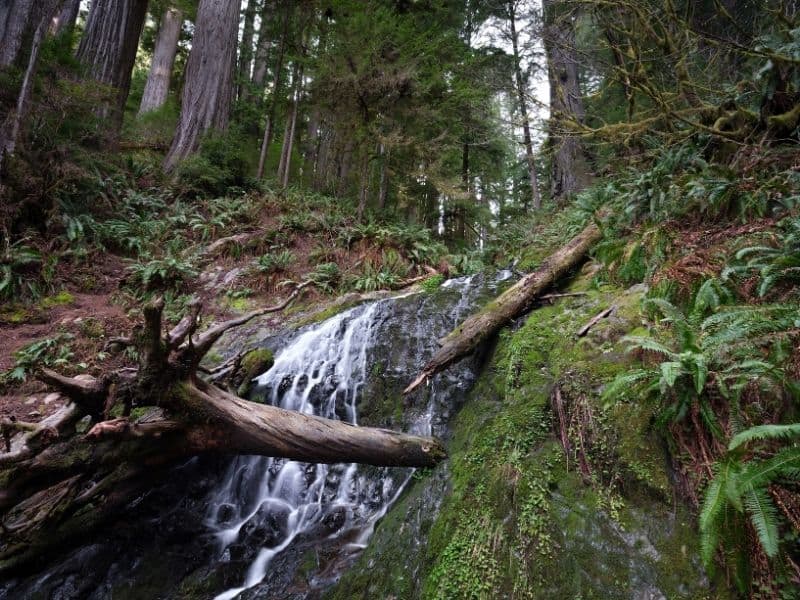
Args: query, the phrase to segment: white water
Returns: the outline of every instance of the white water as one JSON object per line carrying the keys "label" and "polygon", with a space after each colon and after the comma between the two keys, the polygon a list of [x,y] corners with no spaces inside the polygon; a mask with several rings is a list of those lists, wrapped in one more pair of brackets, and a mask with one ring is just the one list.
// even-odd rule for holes
{"label": "white water", "polygon": [[[220,543],[222,560],[232,560],[233,553],[259,548],[249,565],[241,585],[219,594],[214,600],[231,600],[247,589],[258,585],[268,576],[271,561],[294,542],[341,538],[343,551],[357,551],[365,547],[378,522],[401,494],[413,475],[413,469],[372,469],[368,475],[357,465],[316,465],[262,457],[239,457],[232,462],[209,504],[208,523]],[[398,298],[382,300],[351,309],[302,333],[278,354],[272,368],[256,380],[267,391],[266,402],[283,408],[357,423],[360,393],[374,365],[368,363],[370,350],[379,343],[377,332],[385,322],[394,325],[388,328],[410,352],[395,358],[404,364],[381,365],[396,375],[412,376],[432,350],[436,334],[447,332],[468,313],[475,297],[474,276],[445,281],[443,287],[459,290],[459,297],[437,321],[444,331],[434,331],[431,307],[421,302],[417,315],[397,323],[394,304]],[[442,392],[436,385],[430,391],[427,407],[408,422],[405,429],[418,435],[432,435],[434,427],[434,414]],[[511,273],[501,273],[491,286],[508,278]]]}
{"label": "white water", "polygon": [[[243,591],[260,583],[268,573],[270,562],[299,536],[318,533],[324,518],[334,511],[344,511],[346,521],[328,537],[352,534],[352,548],[363,548],[377,523],[401,492],[411,474],[400,479],[392,478],[386,469],[380,478],[360,476],[358,465],[311,465],[288,460],[259,457],[238,457],[230,466],[209,507],[208,522],[220,542],[223,554],[233,544],[246,538],[248,544],[252,543],[261,528],[267,531],[258,554],[249,567],[243,585],[227,590],[214,600],[230,600]],[[374,328],[379,321],[385,300],[354,308],[303,333],[277,356],[274,366],[256,381],[268,390],[268,403],[287,409],[357,423],[357,402],[368,373],[367,354]],[[430,431],[430,415],[426,414],[411,428],[421,432]],[[256,534],[246,532],[247,527],[255,528]]]}

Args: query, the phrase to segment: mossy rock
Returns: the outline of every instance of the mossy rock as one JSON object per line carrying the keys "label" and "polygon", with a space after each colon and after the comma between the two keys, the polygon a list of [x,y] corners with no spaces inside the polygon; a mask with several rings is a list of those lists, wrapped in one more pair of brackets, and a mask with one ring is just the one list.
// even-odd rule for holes
{"label": "mossy rock", "polygon": [[257,348],[246,353],[241,360],[239,372],[237,374],[237,380],[241,380],[237,392],[242,397],[246,396],[249,392],[253,379],[270,369],[274,363],[274,355],[272,351],[266,348]]}

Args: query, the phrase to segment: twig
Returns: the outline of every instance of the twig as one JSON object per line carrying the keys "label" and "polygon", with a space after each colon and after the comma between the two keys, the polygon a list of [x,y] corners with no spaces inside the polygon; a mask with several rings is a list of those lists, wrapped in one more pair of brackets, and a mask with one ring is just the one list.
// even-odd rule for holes
{"label": "twig", "polygon": [[556,293],[544,295],[539,297],[539,300],[548,300],[569,297],[576,297],[585,296],[589,294],[586,292],[573,292],[571,293]]}
{"label": "twig", "polygon": [[616,305],[613,305],[608,308],[604,310],[599,313],[594,317],[584,326],[577,332],[577,337],[582,337],[586,335],[590,330],[594,326],[603,319],[607,317],[615,311],[617,307]]}

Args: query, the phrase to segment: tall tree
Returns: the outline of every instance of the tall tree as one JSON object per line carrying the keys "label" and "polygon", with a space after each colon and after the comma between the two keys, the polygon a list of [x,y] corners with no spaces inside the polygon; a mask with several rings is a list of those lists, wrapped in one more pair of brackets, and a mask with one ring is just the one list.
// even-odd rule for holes
{"label": "tall tree", "polygon": [[244,23],[240,47],[238,63],[237,98],[241,99],[246,95],[245,91],[250,78],[250,74],[253,62],[253,47],[255,23],[255,17],[258,11],[258,0],[248,0],[244,12]]}
{"label": "tall tree", "polygon": [[32,93],[35,73],[38,62],[40,48],[49,30],[52,19],[60,5],[60,0],[41,0],[37,2],[22,2],[18,0],[6,5],[7,13],[3,13],[3,20],[0,25],[5,25],[2,46],[5,60],[10,60],[7,66],[20,61],[22,41],[28,31],[32,30],[32,39],[25,66],[23,77],[14,106],[8,111],[0,125],[0,167],[6,156],[14,153],[22,124],[27,112],[30,99]]}
{"label": "tall tree", "polygon": [[239,16],[239,4],[237,0],[199,0],[194,38],[187,63],[182,97],[180,118],[172,144],[164,163],[165,169],[172,170],[182,160],[191,154],[197,147],[203,134],[210,130],[223,131],[228,128],[234,89],[234,76]]}
{"label": "tall tree", "polygon": [[64,0],[60,9],[52,20],[51,33],[58,35],[63,34],[74,29],[80,9],[81,0]]}
{"label": "tall tree", "polygon": [[108,119],[112,122],[112,135],[116,135],[121,127],[123,110],[129,92],[132,73],[139,41],[147,10],[148,0],[93,0],[87,19],[86,27],[77,52],[77,59],[85,65],[87,78],[94,80],[111,88],[112,94],[108,102],[98,107],[97,114]]}
{"label": "tall tree", "polygon": [[[263,0],[262,10],[260,16],[260,24],[258,40],[254,57],[252,79],[251,78],[252,89],[259,93],[263,90],[268,67],[270,52],[272,48],[272,38],[269,25],[271,13],[273,7],[270,0]],[[245,88],[245,97],[249,96],[248,88]]]}
{"label": "tall tree", "polygon": [[147,81],[144,90],[139,111],[140,115],[159,108],[164,105],[168,97],[170,82],[183,22],[183,13],[179,8],[169,7],[163,13],[160,24]]}
{"label": "tall tree", "polygon": [[518,26],[519,21],[521,0],[507,0],[504,7],[508,26],[508,36],[512,46],[515,94],[517,99],[517,105],[523,130],[523,143],[525,148],[526,162],[531,191],[532,207],[538,210],[541,206],[541,196],[536,169],[531,130],[531,125],[528,106],[526,79],[523,72],[520,34]]}
{"label": "tall tree", "polygon": [[571,126],[572,123],[583,124],[585,113],[578,73],[578,63],[573,15],[564,0],[543,0],[543,7],[545,23],[544,40],[547,56],[551,111],[549,142],[552,153],[552,197],[558,199],[563,199],[583,189],[590,182],[590,174],[584,155],[583,145]]}
{"label": "tall tree", "polygon": [[15,63],[25,40],[31,34],[31,30],[36,28],[34,10],[37,4],[36,0],[4,0],[0,9],[0,67],[6,67]]}
{"label": "tall tree", "polygon": [[291,2],[285,2],[284,7],[283,22],[280,43],[275,68],[274,82],[269,110],[267,115],[261,147],[257,173],[258,178],[263,177],[267,157],[269,149],[274,133],[275,121],[282,83],[283,65],[288,41],[290,20],[293,6]]}

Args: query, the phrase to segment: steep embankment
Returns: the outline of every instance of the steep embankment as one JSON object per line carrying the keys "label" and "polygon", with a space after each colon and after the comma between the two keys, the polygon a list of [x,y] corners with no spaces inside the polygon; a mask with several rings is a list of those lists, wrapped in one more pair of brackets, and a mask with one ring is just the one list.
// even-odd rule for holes
{"label": "steep embankment", "polygon": [[[568,597],[601,598],[660,597],[678,598],[721,597],[711,593],[697,554],[697,538],[692,515],[674,498],[673,479],[662,442],[649,430],[656,406],[601,399],[602,388],[630,362],[620,338],[643,327],[639,309],[643,287],[587,289],[589,278],[583,276],[568,289],[582,295],[558,299],[524,317],[502,333],[461,413],[453,420],[450,462],[424,475],[387,516],[359,562],[328,596],[343,599],[391,596],[399,598]],[[578,331],[599,313],[613,306],[612,312],[579,338]]]}

